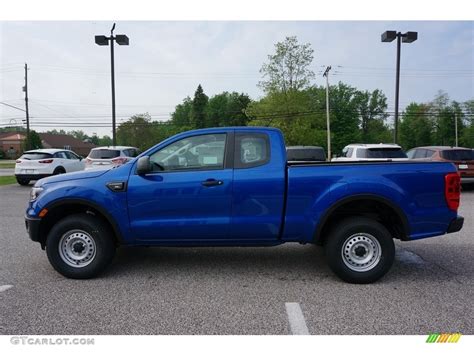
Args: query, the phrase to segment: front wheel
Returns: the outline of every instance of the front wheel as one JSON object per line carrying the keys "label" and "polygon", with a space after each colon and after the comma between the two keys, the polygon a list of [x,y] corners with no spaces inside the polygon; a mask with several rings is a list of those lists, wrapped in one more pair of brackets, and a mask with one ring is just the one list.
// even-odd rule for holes
{"label": "front wheel", "polygon": [[374,282],[386,274],[393,264],[394,259],[395,249],[392,236],[384,226],[378,222],[372,219],[363,217],[353,217],[342,221],[331,231],[325,246],[326,255],[328,263],[333,272],[343,280],[352,283],[362,284]]}
{"label": "front wheel", "polygon": [[49,261],[56,271],[69,278],[82,279],[91,278],[96,276],[108,266],[112,260],[115,253],[115,248],[110,229],[106,224],[99,219],[93,216],[85,214],[76,214],[64,218],[54,225],[48,235],[46,242],[46,250]]}

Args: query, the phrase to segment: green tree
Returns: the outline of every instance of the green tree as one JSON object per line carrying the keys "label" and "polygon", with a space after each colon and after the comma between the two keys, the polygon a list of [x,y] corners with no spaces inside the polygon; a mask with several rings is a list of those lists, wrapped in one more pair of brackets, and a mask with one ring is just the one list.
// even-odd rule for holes
{"label": "green tree", "polygon": [[119,125],[117,129],[117,142],[121,145],[138,147],[139,149],[144,150],[154,145],[155,140],[153,135],[151,119],[150,114],[147,113],[143,114],[138,114],[133,116],[127,121]]}
{"label": "green tree", "polygon": [[377,89],[372,92],[366,91],[357,91],[355,95],[356,107],[359,116],[361,131],[361,140],[365,143],[375,143],[386,142],[392,139],[390,136],[390,131],[385,122],[388,116],[386,112],[387,106],[387,99],[383,92]]}
{"label": "green tree", "polygon": [[203,87],[199,84],[194,96],[192,103],[191,118],[191,123],[194,128],[202,128],[206,127],[206,113],[208,102],[208,96],[204,94]]}
{"label": "green tree", "polygon": [[39,135],[36,131],[32,130],[30,130],[29,135],[28,135],[23,143],[23,150],[39,149],[43,148],[41,139]]}
{"label": "green tree", "polygon": [[400,124],[399,139],[401,146],[406,150],[419,146],[427,146],[433,144],[433,129],[434,131],[433,123],[429,116],[430,108],[428,105],[424,104],[410,103],[406,108],[402,115],[402,119]]}
{"label": "green tree", "polygon": [[208,127],[229,126],[245,126],[248,122],[248,118],[245,112],[245,110],[251,101],[250,97],[246,94],[234,92],[230,93],[226,92],[210,97],[207,110],[207,117],[206,121]]}
{"label": "green tree", "polygon": [[99,141],[97,145],[102,146],[111,146],[113,142],[111,137],[107,135],[105,135],[100,138],[99,137]]}
{"label": "green tree", "polygon": [[94,133],[93,134],[90,138],[90,142],[96,145],[99,145],[100,143],[100,138],[96,135],[98,134]]}
{"label": "green tree", "polygon": [[296,36],[286,37],[284,41],[275,44],[275,53],[268,55],[268,63],[264,63],[259,72],[263,75],[263,80],[259,82],[259,86],[263,89],[265,93],[278,92],[285,92],[301,90],[309,87],[314,76],[314,72],[309,68],[313,60],[313,54],[314,52],[309,43],[303,44],[299,44]]}
{"label": "green tree", "polygon": [[467,101],[462,105],[465,113],[464,118],[464,124],[465,128],[460,136],[460,144],[461,146],[473,148],[474,146],[474,99]]}
{"label": "green tree", "polygon": [[185,98],[181,104],[179,104],[175,107],[175,111],[171,114],[171,121],[173,125],[178,126],[191,126],[191,120],[192,120],[191,116],[193,104],[193,102],[189,96]]}

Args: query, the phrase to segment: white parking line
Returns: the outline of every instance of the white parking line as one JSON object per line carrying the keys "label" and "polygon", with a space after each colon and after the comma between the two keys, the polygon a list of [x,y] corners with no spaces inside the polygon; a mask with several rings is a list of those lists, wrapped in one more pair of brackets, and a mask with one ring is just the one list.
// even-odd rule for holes
{"label": "white parking line", "polygon": [[12,285],[1,285],[0,288],[0,292],[3,292],[13,287]]}
{"label": "white parking line", "polygon": [[305,319],[301,309],[299,303],[287,302],[285,305],[289,321],[291,333],[294,335],[309,335],[308,329],[306,325]]}

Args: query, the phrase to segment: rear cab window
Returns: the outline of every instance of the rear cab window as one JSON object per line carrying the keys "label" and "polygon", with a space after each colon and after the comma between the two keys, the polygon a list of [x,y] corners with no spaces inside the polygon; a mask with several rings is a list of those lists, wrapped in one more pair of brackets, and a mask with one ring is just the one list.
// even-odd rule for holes
{"label": "rear cab window", "polygon": [[90,151],[89,158],[92,159],[112,159],[120,156],[120,150],[106,149],[95,149]]}

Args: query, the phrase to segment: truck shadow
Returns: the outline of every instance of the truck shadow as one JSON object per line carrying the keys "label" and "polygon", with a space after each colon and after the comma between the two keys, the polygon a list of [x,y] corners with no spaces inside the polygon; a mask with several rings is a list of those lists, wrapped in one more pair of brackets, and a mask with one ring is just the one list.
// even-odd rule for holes
{"label": "truck shadow", "polygon": [[[245,278],[249,283],[256,282],[262,278],[287,282],[341,282],[332,272],[327,265],[322,247],[310,245],[292,245],[288,244],[272,247],[202,247],[196,248],[180,247],[176,248],[164,247],[132,247],[119,249],[112,265],[101,277],[108,278],[168,279],[176,277],[182,280],[186,278],[200,279],[217,278],[224,278],[230,281]],[[422,259],[416,254],[408,251],[398,246],[392,270],[380,281],[384,283],[417,282],[434,282],[447,281],[460,282],[454,273]],[[463,253],[463,249],[456,248],[456,253]],[[444,246],[444,253],[449,246]],[[465,255],[461,257],[465,261]]]}

